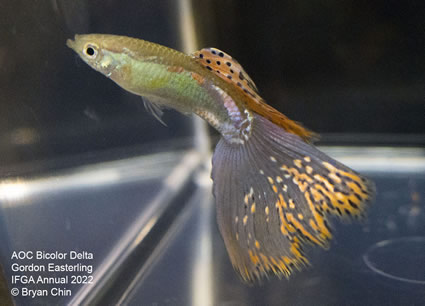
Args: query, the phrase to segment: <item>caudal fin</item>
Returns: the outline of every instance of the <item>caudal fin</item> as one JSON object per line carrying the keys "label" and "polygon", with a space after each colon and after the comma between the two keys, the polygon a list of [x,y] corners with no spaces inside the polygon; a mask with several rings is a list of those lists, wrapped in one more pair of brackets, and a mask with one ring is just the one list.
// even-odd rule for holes
{"label": "caudal fin", "polygon": [[374,187],[373,183],[305,142],[298,136],[288,132],[255,113],[251,137],[243,144],[230,144],[222,138],[217,145],[213,158],[212,178],[214,182],[214,194],[216,202],[218,224],[233,266],[245,281],[252,282],[271,274],[288,277],[293,270],[300,270],[309,264],[302,248],[306,244],[318,245],[326,249],[332,236],[328,216],[332,215],[342,218],[360,218],[364,216],[367,205],[374,195]]}

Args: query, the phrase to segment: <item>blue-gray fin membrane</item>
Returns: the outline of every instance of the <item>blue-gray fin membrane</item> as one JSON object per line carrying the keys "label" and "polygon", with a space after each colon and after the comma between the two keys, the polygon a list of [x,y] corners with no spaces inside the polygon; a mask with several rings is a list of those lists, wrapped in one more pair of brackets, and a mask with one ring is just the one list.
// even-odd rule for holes
{"label": "blue-gray fin membrane", "polygon": [[142,99],[146,110],[150,113],[161,123],[165,126],[167,126],[165,122],[162,120],[163,112],[162,108],[158,105],[153,102],[147,98],[145,97],[141,97]]}
{"label": "blue-gray fin membrane", "polygon": [[318,245],[326,249],[332,236],[328,216],[332,215],[345,219],[361,219],[374,194],[374,184],[347,167],[328,156],[296,135],[289,133],[261,116],[254,114],[252,134],[244,144],[232,144],[221,138],[214,152],[212,172],[213,190],[216,201],[217,221],[233,266],[239,273],[243,280],[249,283],[274,274],[280,277],[288,277],[295,270],[300,270],[309,264],[304,251],[304,245]]}

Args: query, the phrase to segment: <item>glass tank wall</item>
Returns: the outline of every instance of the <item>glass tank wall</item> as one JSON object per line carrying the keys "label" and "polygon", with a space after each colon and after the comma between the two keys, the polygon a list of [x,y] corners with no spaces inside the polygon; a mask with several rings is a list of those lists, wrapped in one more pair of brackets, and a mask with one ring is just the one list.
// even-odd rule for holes
{"label": "glass tank wall", "polygon": [[[0,305],[35,305],[339,305],[422,305],[425,297],[425,103],[423,87],[425,76],[424,4],[419,1],[396,2],[380,1],[228,1],[144,0],[12,1],[0,0],[0,268]],[[109,33],[141,38],[187,52],[206,47],[217,47],[237,59],[253,79],[266,101],[284,114],[322,135],[317,144],[323,151],[374,180],[377,188],[376,198],[363,222],[344,223],[332,219],[334,237],[329,250],[307,248],[311,267],[286,279],[271,278],[254,287],[242,283],[232,267],[216,223],[210,175],[211,153],[219,137],[218,133],[196,120],[172,110],[165,110],[162,124],[144,109],[142,98],[125,91],[89,67],[65,45],[66,40],[79,33]]]}

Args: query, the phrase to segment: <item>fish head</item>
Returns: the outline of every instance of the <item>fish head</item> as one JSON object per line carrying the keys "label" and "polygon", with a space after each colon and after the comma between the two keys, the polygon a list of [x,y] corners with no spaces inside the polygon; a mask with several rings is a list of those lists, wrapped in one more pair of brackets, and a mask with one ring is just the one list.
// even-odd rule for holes
{"label": "fish head", "polygon": [[115,57],[113,53],[109,50],[108,46],[108,42],[102,35],[96,34],[88,34],[86,35],[75,35],[74,40],[68,39],[66,43],[68,47],[74,50],[79,56],[85,62],[94,69],[100,72],[109,77],[113,72],[120,64]]}

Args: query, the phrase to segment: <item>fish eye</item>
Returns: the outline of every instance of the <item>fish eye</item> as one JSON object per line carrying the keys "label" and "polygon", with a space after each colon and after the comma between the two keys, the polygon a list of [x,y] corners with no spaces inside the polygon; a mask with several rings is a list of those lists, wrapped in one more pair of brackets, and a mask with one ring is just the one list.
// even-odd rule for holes
{"label": "fish eye", "polygon": [[86,56],[93,59],[96,58],[96,57],[98,53],[98,46],[89,43],[85,45],[83,51]]}

